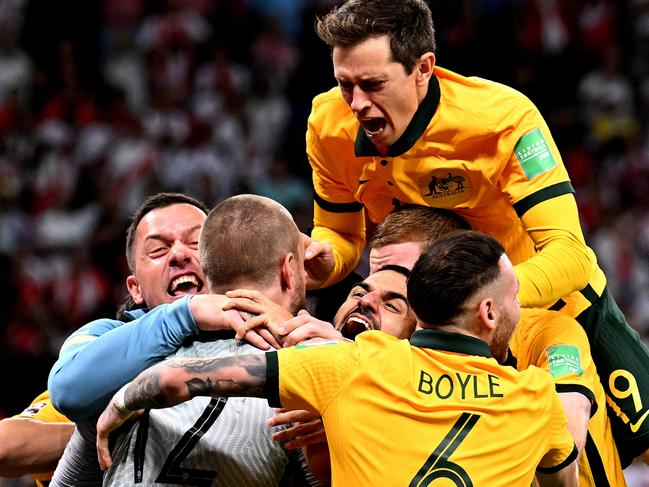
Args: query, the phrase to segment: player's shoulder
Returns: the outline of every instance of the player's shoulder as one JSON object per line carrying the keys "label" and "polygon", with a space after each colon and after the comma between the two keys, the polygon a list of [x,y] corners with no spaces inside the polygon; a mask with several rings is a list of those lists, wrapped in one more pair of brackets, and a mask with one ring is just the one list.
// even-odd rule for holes
{"label": "player's shoulder", "polygon": [[336,107],[343,104],[346,108],[346,104],[341,94],[339,87],[335,86],[328,90],[315,96],[313,100],[312,105],[314,109],[319,109],[330,106]]}
{"label": "player's shoulder", "polygon": [[549,372],[534,365],[531,365],[523,370],[517,371],[517,384],[528,389],[539,392],[544,391],[548,393],[553,393],[555,389],[554,383],[552,377]]}
{"label": "player's shoulder", "polygon": [[559,334],[564,335],[569,334],[578,337],[585,336],[585,332],[581,326],[574,318],[563,313],[551,310],[538,308],[521,308],[519,328],[526,331],[528,333],[533,332],[537,334],[544,332],[551,335],[555,335]]}
{"label": "player's shoulder", "polygon": [[68,418],[55,409],[50,400],[49,389],[37,395],[28,407],[24,409],[21,413],[13,416],[17,418],[26,418],[39,420],[45,422],[70,422]]}
{"label": "player's shoulder", "polygon": [[446,69],[435,66],[435,74],[440,85],[441,100],[446,110],[453,114],[456,110],[458,114],[470,115],[462,119],[470,123],[473,119],[476,127],[490,127],[494,129],[503,129],[514,120],[525,119],[529,114],[539,112],[530,99],[518,90],[498,82],[475,76],[463,76]]}
{"label": "player's shoulder", "polygon": [[315,96],[312,103],[312,110],[310,118],[311,123],[319,121],[325,123],[328,121],[336,121],[339,123],[354,123],[356,120],[347,104],[341,94],[340,88],[336,86],[327,91]]}

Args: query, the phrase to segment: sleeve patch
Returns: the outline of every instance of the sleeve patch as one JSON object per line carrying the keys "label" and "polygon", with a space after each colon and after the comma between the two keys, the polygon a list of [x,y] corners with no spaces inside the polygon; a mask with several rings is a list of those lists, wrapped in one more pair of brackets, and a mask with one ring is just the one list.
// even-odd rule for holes
{"label": "sleeve patch", "polygon": [[555,378],[571,374],[575,374],[580,376],[585,372],[581,365],[580,349],[574,346],[561,344],[563,345],[556,345],[548,348],[547,352],[550,374]]}
{"label": "sleeve patch", "polygon": [[528,180],[533,178],[558,165],[540,129],[536,128],[522,136],[517,143],[514,149],[515,154]]}
{"label": "sleeve patch", "polygon": [[34,403],[27,407],[20,415],[20,416],[27,417],[33,417],[35,416],[47,405],[48,401],[41,401]]}

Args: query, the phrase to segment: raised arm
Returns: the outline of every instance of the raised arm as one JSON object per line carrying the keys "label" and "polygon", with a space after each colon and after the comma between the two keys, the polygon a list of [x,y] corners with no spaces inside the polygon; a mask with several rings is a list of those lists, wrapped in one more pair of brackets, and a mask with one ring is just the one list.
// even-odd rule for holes
{"label": "raised arm", "polygon": [[574,291],[583,289],[588,283],[596,263],[596,257],[592,250],[586,246],[580,225],[576,202],[573,193],[568,193],[541,202],[528,209],[520,216],[538,251],[532,258],[516,266],[515,270],[520,283],[519,299],[522,307],[541,307],[555,302],[560,298]]}

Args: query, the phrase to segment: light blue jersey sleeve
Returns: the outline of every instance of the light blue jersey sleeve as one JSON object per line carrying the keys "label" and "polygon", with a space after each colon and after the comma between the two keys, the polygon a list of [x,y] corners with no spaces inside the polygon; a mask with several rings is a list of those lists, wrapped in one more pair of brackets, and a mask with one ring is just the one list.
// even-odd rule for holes
{"label": "light blue jersey sleeve", "polygon": [[88,323],[72,334],[63,344],[60,354],[49,375],[48,384],[52,404],[70,419],[76,421],[101,413],[114,393],[148,367],[162,360],[179,348],[186,339],[199,331],[189,308],[189,296],[172,303],[158,306],[134,320],[126,323],[118,320],[102,319]]}

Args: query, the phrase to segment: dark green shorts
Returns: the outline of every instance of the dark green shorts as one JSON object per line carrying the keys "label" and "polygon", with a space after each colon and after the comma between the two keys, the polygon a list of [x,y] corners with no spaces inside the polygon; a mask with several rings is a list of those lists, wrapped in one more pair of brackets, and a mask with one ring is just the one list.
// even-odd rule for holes
{"label": "dark green shorts", "polygon": [[601,297],[595,300],[591,306],[576,318],[585,330],[589,338],[592,356],[607,397],[608,409],[613,434],[623,468],[629,465],[634,458],[649,449],[649,349],[641,340],[637,332],[631,328],[609,292],[606,288]]}

